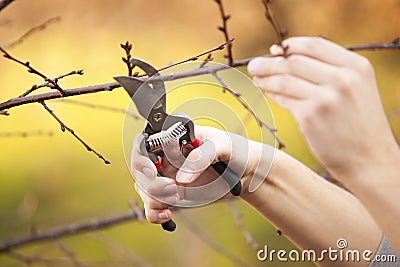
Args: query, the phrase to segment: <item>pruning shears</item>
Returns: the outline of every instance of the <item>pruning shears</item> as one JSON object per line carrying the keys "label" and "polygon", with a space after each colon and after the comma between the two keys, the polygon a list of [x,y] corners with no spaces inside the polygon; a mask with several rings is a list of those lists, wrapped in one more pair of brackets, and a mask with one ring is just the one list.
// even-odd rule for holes
{"label": "pruning shears", "polygon": [[[166,91],[164,82],[153,78],[160,77],[159,72],[152,66],[146,62],[136,58],[130,58],[131,64],[140,68],[148,75],[149,79],[145,82],[137,77],[127,76],[119,76],[114,78],[127,92],[135,104],[140,115],[148,121],[142,133],[143,137],[140,146],[140,150],[143,154],[147,155],[155,165],[159,176],[162,176],[160,160],[164,155],[162,148],[165,145],[170,143],[174,140],[179,141],[179,145],[181,149],[186,145],[190,145],[194,148],[201,146],[201,141],[195,138],[194,127],[193,121],[187,115],[169,114],[166,113]],[[210,165],[228,184],[232,195],[237,196],[241,193],[242,185],[239,178],[224,162],[220,161]],[[172,219],[167,222],[162,224],[162,228],[167,231],[175,231],[176,225]],[[167,135],[153,139],[149,137],[162,131],[166,131]]]}

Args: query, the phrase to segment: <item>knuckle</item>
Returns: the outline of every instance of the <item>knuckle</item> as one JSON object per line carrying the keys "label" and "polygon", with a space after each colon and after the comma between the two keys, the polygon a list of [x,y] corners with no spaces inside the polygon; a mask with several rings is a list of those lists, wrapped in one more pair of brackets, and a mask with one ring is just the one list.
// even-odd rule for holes
{"label": "knuckle", "polygon": [[146,210],[145,214],[147,219],[149,223],[153,223],[154,224],[158,223],[158,219],[155,215],[155,214],[151,212],[147,212]]}
{"label": "knuckle", "polygon": [[357,64],[356,67],[363,73],[371,74],[374,73],[374,70],[371,63],[367,58],[360,56],[359,57],[356,64]]}

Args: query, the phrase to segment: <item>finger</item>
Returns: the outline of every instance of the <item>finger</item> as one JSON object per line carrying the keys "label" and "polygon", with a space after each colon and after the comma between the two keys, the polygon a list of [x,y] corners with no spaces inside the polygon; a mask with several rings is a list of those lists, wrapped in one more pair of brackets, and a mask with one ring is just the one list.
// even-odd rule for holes
{"label": "finger", "polygon": [[145,204],[145,206],[146,206],[152,209],[165,209],[169,207],[169,206],[173,206],[177,204],[179,197],[178,193],[176,192],[177,188],[177,186],[173,189],[166,187],[166,189],[169,192],[161,195],[154,195],[148,194],[148,192],[141,187],[139,186],[134,187]]}
{"label": "finger", "polygon": [[353,65],[353,61],[357,58],[357,54],[348,50],[341,46],[325,39],[320,37],[293,37],[283,41],[283,46],[288,47],[287,54],[299,54],[313,58],[333,65],[340,66],[344,66]]}
{"label": "finger", "polygon": [[170,210],[168,209],[153,209],[145,207],[145,215],[147,219],[150,223],[159,224],[160,224],[164,223],[168,221],[172,218],[172,214]]}
{"label": "finger", "polygon": [[289,110],[293,115],[297,113],[298,107],[301,107],[300,103],[301,100],[296,99],[289,97],[285,95],[272,93],[267,93],[267,96],[274,102],[283,108]]}
{"label": "finger", "polygon": [[279,75],[267,76],[263,77],[255,76],[253,80],[254,80],[255,84],[264,91],[268,93],[278,94],[297,99],[307,99],[311,98],[317,94],[321,92],[321,88],[320,88],[314,84],[302,79],[295,76],[284,74],[277,74]]}
{"label": "finger", "polygon": [[249,64],[248,68],[250,75],[261,76],[267,76],[287,74],[295,76],[316,84],[333,84],[337,82],[337,78],[339,75],[340,69],[336,67],[309,57],[301,55],[292,55],[288,57],[268,57],[270,58],[262,57],[253,59]]}
{"label": "finger", "polygon": [[176,176],[176,180],[181,183],[190,183],[197,179],[210,165],[211,163],[215,161],[216,157],[216,150],[215,146],[212,141],[209,141],[204,143],[200,146],[190,152],[184,163],[178,172]]}
{"label": "finger", "polygon": [[136,184],[136,188],[137,187],[147,195],[155,199],[159,200],[163,200],[163,198],[173,195],[177,194],[178,190],[178,187],[175,180],[165,177],[158,177],[152,180],[146,179],[148,180],[144,179],[137,180]]}

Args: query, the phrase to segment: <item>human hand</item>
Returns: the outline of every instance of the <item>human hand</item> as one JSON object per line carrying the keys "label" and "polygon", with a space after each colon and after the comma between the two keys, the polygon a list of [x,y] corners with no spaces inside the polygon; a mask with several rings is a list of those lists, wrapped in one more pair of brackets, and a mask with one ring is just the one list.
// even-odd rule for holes
{"label": "human hand", "polygon": [[282,49],[276,45],[271,47],[271,53],[277,57],[256,58],[249,63],[248,68],[249,73],[254,76],[254,82],[275,102],[292,113],[312,152],[325,167],[340,179],[348,179],[360,170],[375,163],[379,163],[392,154],[392,151],[398,148],[383,110],[378,91],[373,68],[367,59],[327,40],[317,37],[297,37],[284,40],[283,45],[288,47],[287,56],[279,56]]}
{"label": "human hand", "polygon": [[201,146],[195,149],[184,151],[183,156],[177,143],[164,147],[165,155],[162,159],[161,166],[163,177],[157,177],[156,168],[149,158],[141,153],[139,148],[141,135],[136,136],[132,153],[131,170],[136,179],[135,188],[144,202],[146,218],[149,222],[161,224],[171,219],[172,215],[169,206],[196,206],[212,202],[223,197],[228,194],[230,189],[226,182],[211,168],[209,168],[210,164],[220,161],[225,162],[242,179],[243,187],[243,192],[248,189],[251,178],[255,178],[252,182],[254,189],[259,185],[266,176],[269,170],[269,164],[260,164],[261,156],[270,163],[273,156],[274,150],[271,146],[267,151],[263,145],[240,136],[209,127],[195,126],[196,137],[203,141]]}

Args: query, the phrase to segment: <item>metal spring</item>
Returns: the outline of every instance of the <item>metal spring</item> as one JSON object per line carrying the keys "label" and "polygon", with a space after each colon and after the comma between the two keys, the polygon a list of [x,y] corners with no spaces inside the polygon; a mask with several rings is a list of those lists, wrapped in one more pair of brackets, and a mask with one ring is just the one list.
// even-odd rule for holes
{"label": "metal spring", "polygon": [[187,130],[183,123],[180,123],[180,124],[174,127],[172,127],[165,132],[159,137],[146,141],[146,150],[151,151],[167,145],[170,144],[175,141],[179,138],[184,134],[185,134]]}

